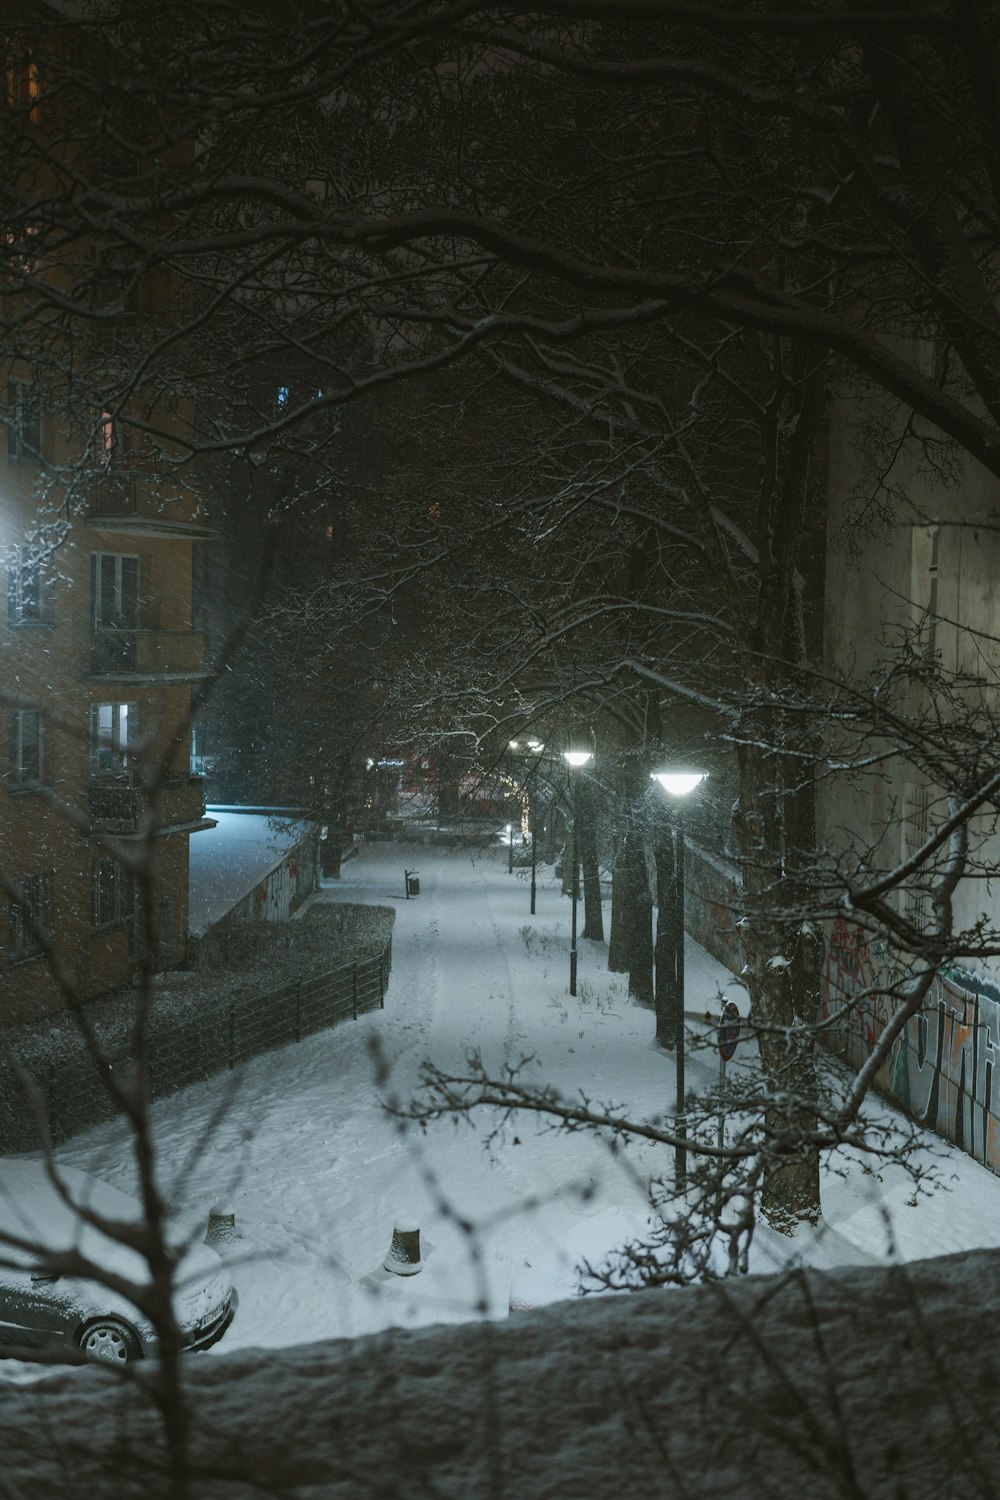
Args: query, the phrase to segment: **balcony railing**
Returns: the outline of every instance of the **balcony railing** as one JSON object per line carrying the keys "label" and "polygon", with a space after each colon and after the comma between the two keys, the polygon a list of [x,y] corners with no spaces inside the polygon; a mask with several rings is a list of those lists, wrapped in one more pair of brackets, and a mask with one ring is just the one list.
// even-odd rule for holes
{"label": "balcony railing", "polygon": [[204,636],[198,632],[114,629],[97,630],[92,644],[91,673],[97,676],[124,676],[147,677],[166,676],[199,677],[204,671]]}
{"label": "balcony railing", "polygon": [[199,822],[205,815],[205,781],[199,776],[176,776],[167,779],[155,796],[146,789],[118,782],[92,781],[88,794],[88,813],[91,831],[122,835],[138,833],[148,818],[152,817],[154,829],[162,831]]}
{"label": "balcony railing", "polygon": [[139,514],[137,474],[133,469],[109,468],[101,470],[90,485],[90,511],[92,515],[116,517]]}

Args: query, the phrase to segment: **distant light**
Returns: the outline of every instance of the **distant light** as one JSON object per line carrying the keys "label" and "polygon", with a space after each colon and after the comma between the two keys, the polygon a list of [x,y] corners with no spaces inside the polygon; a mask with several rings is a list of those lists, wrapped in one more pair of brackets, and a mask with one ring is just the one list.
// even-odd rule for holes
{"label": "distant light", "polygon": [[509,741],[509,749],[516,750],[520,748],[520,743],[518,740],[514,739]]}
{"label": "distant light", "polygon": [[668,794],[675,797],[686,797],[707,777],[708,773],[697,768],[677,766],[650,773],[650,779],[657,781]]}
{"label": "distant light", "polygon": [[544,748],[544,743],[536,739],[529,739],[527,743],[529,750],[536,753],[541,752]]}
{"label": "distant light", "polygon": [[592,758],[592,752],[581,750],[567,750],[563,752],[564,759],[571,768],[579,768],[585,766]]}

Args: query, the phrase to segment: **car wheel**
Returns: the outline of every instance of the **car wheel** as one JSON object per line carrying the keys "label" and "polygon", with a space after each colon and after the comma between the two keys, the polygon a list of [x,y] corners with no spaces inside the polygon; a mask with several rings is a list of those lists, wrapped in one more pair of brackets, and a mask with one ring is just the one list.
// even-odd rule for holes
{"label": "car wheel", "polygon": [[142,1357],[142,1352],[137,1336],[124,1322],[112,1317],[94,1320],[84,1328],[78,1338],[78,1345],[87,1358],[96,1362],[123,1366]]}

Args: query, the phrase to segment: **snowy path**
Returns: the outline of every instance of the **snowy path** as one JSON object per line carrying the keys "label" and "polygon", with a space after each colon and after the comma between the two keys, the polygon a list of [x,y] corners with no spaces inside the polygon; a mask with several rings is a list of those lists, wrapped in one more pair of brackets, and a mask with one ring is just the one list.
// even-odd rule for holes
{"label": "snowy path", "polygon": [[[396,906],[393,971],[384,1011],[260,1058],[236,1074],[185,1090],[153,1107],[163,1172],[174,1183],[181,1216],[196,1225],[217,1200],[235,1209],[241,1236],[233,1272],[241,1293],[241,1313],[218,1351],[251,1345],[276,1346],[474,1315],[478,1304],[505,1316],[512,1277],[550,1286],[552,1296],[569,1286],[573,1261],[598,1258],[644,1221],[641,1178],[671,1165],[648,1149],[625,1160],[585,1136],[559,1137],[524,1118],[492,1152],[484,1147],[484,1131],[440,1121],[425,1133],[404,1131],[382,1107],[373,1076],[376,1053],[391,1066],[383,1094],[406,1100],[416,1091],[424,1058],[458,1069],[473,1046],[493,1069],[532,1053],[536,1077],[604,1101],[625,1102],[637,1116],[655,1116],[673,1107],[672,1061],[653,1044],[653,1015],[628,1001],[623,977],[608,975],[603,945],[581,943],[579,997],[567,996],[569,904],[552,881],[539,885],[537,918],[530,918],[527,878],[507,875],[505,851],[475,854],[368,845],[317,899],[380,902]],[[1000,1180],[959,1153],[943,1147],[954,1192],[929,1195],[918,1210],[906,1206],[913,1189],[902,1176],[879,1183],[858,1170],[830,1178],[823,1204],[834,1235],[797,1248],[814,1264],[885,1257],[890,1229],[903,1258],[1000,1242]],[[133,1183],[123,1127],[110,1123],[66,1145],[59,1156],[127,1189]],[[687,1010],[717,1014],[720,983],[739,1001],[742,993],[722,968],[690,941],[687,948]],[[396,1214],[418,1217],[427,1267],[405,1281],[381,1270]],[[717,1065],[710,1054],[689,1062],[689,1087],[709,1080]],[[419,866],[420,896],[404,900],[403,866]],[[219,1124],[209,1122],[230,1088],[233,1094]],[[758,1253],[765,1258],[771,1242],[762,1234]]]}

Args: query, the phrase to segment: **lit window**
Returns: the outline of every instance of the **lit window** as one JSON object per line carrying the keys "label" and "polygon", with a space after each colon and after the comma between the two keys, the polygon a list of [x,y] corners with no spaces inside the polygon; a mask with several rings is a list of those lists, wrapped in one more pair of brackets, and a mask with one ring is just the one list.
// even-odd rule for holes
{"label": "lit window", "polygon": [[7,230],[3,235],[3,243],[6,248],[4,264],[5,268],[19,278],[38,276],[43,269],[43,257],[39,252],[37,239],[39,231],[37,224],[28,224],[17,230]]}
{"label": "lit window", "polygon": [[105,410],[100,413],[97,429],[97,437],[96,446],[98,463],[102,469],[128,469],[132,467],[133,459],[133,429],[128,425],[117,421],[111,412]]}
{"label": "lit window", "polygon": [[35,875],[15,882],[18,900],[10,900],[8,910],[9,960],[12,965],[39,956],[52,935],[52,883],[50,875]]}
{"label": "lit window", "polygon": [[40,785],[43,777],[43,734],[42,713],[37,710],[17,710],[8,715],[8,782],[10,787],[28,787]]}
{"label": "lit window", "polygon": [[5,68],[6,100],[8,107],[16,109],[31,109],[37,100],[39,89],[38,67],[31,55],[30,51],[22,46],[12,48],[7,52]]}
{"label": "lit window", "polygon": [[90,705],[90,754],[92,775],[101,776],[123,776],[133,769],[137,760],[138,732],[138,705],[133,702],[109,702]]}

